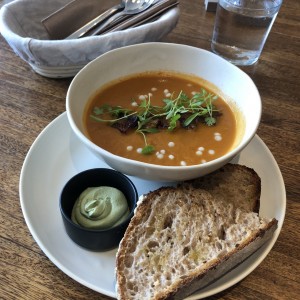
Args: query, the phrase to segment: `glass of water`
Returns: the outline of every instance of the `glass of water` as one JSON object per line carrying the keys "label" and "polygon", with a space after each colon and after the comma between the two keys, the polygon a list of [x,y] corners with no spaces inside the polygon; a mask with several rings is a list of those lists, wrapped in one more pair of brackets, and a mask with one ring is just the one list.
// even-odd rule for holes
{"label": "glass of water", "polygon": [[249,65],[253,64],[258,60],[266,40],[282,3],[282,0],[219,0],[216,15],[216,17],[211,46],[212,47],[212,51],[236,65]]}

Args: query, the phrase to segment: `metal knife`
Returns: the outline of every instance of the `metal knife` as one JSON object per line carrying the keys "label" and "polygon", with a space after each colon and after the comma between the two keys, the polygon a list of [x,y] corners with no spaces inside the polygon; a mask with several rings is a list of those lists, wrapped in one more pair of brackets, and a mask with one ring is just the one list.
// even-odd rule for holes
{"label": "metal knife", "polygon": [[122,3],[119,4],[114,6],[101,14],[83,26],[70,35],[65,38],[66,39],[76,39],[81,37],[86,33],[96,26],[100,23],[104,21],[117,12],[123,9],[124,9],[124,4]]}

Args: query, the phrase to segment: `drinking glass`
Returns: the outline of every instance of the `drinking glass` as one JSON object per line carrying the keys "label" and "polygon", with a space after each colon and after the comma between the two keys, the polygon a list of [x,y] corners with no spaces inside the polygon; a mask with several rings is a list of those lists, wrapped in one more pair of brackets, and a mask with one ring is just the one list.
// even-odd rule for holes
{"label": "drinking glass", "polygon": [[236,65],[250,65],[255,63],[258,59],[261,53],[269,33],[275,20],[283,0],[219,0],[217,8],[216,17],[211,46],[212,47],[212,51]]}

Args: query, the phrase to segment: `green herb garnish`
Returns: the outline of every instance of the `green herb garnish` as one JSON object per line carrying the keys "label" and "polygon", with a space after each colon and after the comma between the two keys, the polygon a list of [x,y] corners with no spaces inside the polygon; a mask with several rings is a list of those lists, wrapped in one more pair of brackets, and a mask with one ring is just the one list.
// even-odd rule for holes
{"label": "green herb garnish", "polygon": [[[166,128],[167,130],[172,131],[180,126],[186,128],[195,127],[200,121],[209,126],[216,124],[216,117],[219,113],[213,104],[213,103],[218,97],[202,88],[200,92],[194,94],[190,99],[182,90],[174,99],[174,92],[171,98],[167,98],[163,99],[164,106],[156,106],[151,104],[150,96],[146,99],[141,100],[134,110],[127,109],[120,106],[113,107],[106,104],[99,107],[95,107],[90,117],[94,120],[100,122],[107,122],[122,132],[126,132],[130,128],[134,128],[136,132],[142,135],[146,146],[142,150],[142,154],[150,154],[154,152],[155,148],[147,143],[146,134],[151,133],[156,133]],[[130,99],[137,103],[134,99]]]}

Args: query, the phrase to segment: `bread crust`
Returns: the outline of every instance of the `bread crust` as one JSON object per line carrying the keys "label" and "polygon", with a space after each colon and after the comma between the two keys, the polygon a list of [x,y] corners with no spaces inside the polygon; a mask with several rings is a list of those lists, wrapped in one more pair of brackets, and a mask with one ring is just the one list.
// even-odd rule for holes
{"label": "bread crust", "polygon": [[[163,214],[164,206],[164,201],[172,201],[174,197],[174,207],[181,209],[181,205],[185,207],[188,200],[189,205],[187,209],[196,210],[204,205],[202,200],[217,206],[214,210],[218,211],[218,205],[223,202],[223,206],[227,208],[224,204],[229,199],[214,196],[210,192],[201,189],[204,180],[201,180],[201,185],[198,185],[198,180],[181,184],[177,187],[163,187],[149,193],[141,200],[120,244],[116,259],[116,284],[117,298],[120,300],[130,299],[126,293],[126,288],[128,277],[125,273],[126,265],[131,263],[128,259],[138,245],[139,236],[136,236],[135,231],[138,226],[143,226],[148,220],[155,216],[153,214],[157,210]],[[174,284],[157,291],[155,296],[148,298],[152,300],[175,299],[183,299],[197,290],[206,286],[229,271],[248,257],[264,244],[267,240],[271,238],[277,227],[277,220],[273,218],[260,227],[229,251],[204,263],[201,267],[190,270],[189,272]],[[232,169],[236,168],[240,171],[244,172],[244,168],[240,169],[239,165],[232,165],[219,172],[232,173]],[[232,210],[240,212],[240,208],[236,207],[237,203],[232,204]],[[252,173],[253,169],[248,169],[247,176]],[[257,186],[257,176],[254,176],[256,182],[253,186]],[[225,190],[219,188],[218,193]],[[244,209],[242,213],[247,213]],[[248,177],[253,179],[253,176]],[[248,211],[251,208],[247,207]]]}
{"label": "bread crust", "polygon": [[242,206],[243,209],[250,211],[259,212],[260,205],[261,185],[261,180],[257,173],[253,169],[243,165],[233,164],[229,163],[212,173],[205,176],[201,177],[181,183],[179,186],[183,186],[187,188],[200,188],[209,191],[216,199],[222,198],[227,201],[232,201],[233,196],[237,207]]}

